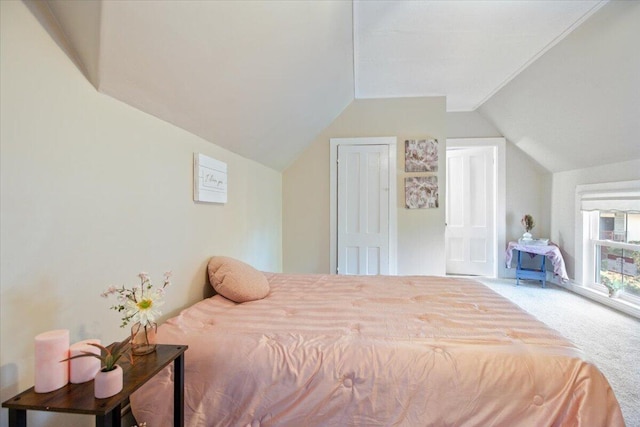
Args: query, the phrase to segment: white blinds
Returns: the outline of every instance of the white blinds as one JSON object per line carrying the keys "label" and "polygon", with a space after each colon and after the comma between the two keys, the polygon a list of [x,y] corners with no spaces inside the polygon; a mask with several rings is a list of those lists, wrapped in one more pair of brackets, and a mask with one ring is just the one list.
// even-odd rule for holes
{"label": "white blinds", "polygon": [[640,213],[640,189],[628,189],[630,190],[606,191],[595,191],[582,193],[580,198],[581,210],[586,211],[607,211],[633,213]]}

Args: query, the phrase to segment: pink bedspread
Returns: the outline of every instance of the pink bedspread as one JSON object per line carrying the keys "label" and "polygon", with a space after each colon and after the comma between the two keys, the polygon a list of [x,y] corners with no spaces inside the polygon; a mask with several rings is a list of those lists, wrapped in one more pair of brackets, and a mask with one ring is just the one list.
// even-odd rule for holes
{"label": "pink bedspread", "polygon": [[[268,274],[272,292],[262,300],[237,304],[217,295],[197,303],[158,328],[161,343],[190,345],[185,355],[185,426],[430,426],[624,426],[623,420],[615,395],[600,370],[584,359],[581,351],[553,330],[481,284],[471,280],[429,277],[380,277]],[[146,422],[148,427],[172,425],[172,367],[166,369],[131,397],[132,407],[138,423]]]}

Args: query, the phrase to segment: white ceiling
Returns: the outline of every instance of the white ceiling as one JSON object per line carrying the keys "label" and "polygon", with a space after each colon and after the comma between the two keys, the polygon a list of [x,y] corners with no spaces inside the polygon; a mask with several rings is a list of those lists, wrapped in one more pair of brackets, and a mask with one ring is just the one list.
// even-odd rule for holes
{"label": "white ceiling", "polygon": [[[53,0],[48,4],[79,56],[88,76],[100,91],[191,132],[213,143],[278,170],[287,167],[325,127],[334,120],[353,99],[352,3],[343,1],[82,1]],[[100,26],[91,30],[83,24],[82,14],[96,14],[83,9],[76,3],[93,4],[100,14]],[[92,45],[87,41],[97,39],[99,43]],[[100,53],[88,55],[96,47]]]}
{"label": "white ceiling", "polygon": [[89,79],[102,92],[193,133],[224,148],[278,170],[284,170],[354,98],[432,96],[447,96],[448,111],[474,110],[605,3],[601,1],[429,1],[241,1],[88,1],[48,0],[48,4]]}
{"label": "white ceiling", "polygon": [[[640,51],[637,46],[640,39],[640,1],[614,1],[609,3],[552,49],[532,64],[478,109],[479,114],[496,126],[507,139],[549,171],[556,172],[582,169],[612,164],[640,158],[640,144],[637,139],[640,134]],[[636,175],[640,179],[640,169]]]}
{"label": "white ceiling", "polygon": [[505,84],[582,22],[604,3],[600,1],[476,1],[360,1],[354,3],[355,98],[413,97],[418,96],[447,96],[447,111],[473,111]]}

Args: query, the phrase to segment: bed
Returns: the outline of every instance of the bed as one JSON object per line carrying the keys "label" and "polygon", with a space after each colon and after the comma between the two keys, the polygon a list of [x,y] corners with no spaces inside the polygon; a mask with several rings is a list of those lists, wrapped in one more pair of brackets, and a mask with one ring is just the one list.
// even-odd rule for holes
{"label": "bed", "polygon": [[[266,296],[239,304],[219,294],[196,303],[159,327],[158,342],[189,345],[185,358],[185,426],[463,426],[625,426],[619,405],[605,377],[574,345],[553,330],[479,282],[470,279],[414,276],[350,276],[259,273],[268,285]],[[146,422],[148,427],[161,427],[172,418],[172,370],[170,366],[131,396],[132,412],[139,423]],[[224,274],[232,278],[233,266]]]}

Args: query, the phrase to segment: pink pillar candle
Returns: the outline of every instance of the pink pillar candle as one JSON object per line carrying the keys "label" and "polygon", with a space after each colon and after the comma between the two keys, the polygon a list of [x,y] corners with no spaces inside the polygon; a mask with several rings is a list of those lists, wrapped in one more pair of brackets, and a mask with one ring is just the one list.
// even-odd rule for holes
{"label": "pink pillar candle", "polygon": [[[86,357],[82,357],[70,360],[70,382],[74,384],[84,383],[93,379],[101,367],[101,360],[95,357],[90,356]],[[100,348],[91,345],[89,343],[100,344],[100,339],[88,339],[73,344],[70,348],[70,357],[84,354],[88,352],[98,355],[100,355]]]}
{"label": "pink pillar candle", "polygon": [[64,361],[69,355],[69,330],[53,330],[39,334],[35,338],[35,392],[40,393],[46,393],[60,388],[66,385],[69,381],[69,361]]}

